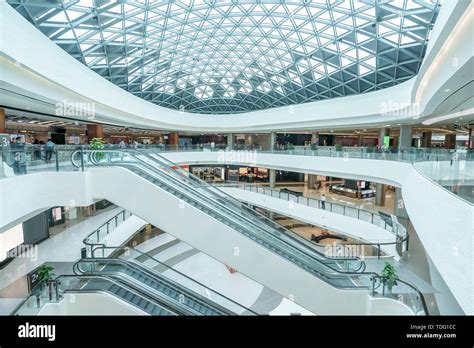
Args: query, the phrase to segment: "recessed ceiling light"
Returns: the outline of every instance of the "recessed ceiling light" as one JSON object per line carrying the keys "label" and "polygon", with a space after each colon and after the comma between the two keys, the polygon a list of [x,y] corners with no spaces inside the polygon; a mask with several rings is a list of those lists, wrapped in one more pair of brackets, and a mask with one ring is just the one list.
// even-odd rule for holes
{"label": "recessed ceiling light", "polygon": [[386,125],[386,127],[389,127],[391,125]]}
{"label": "recessed ceiling light", "polygon": [[450,92],[452,90],[450,89],[445,89],[444,92]]}

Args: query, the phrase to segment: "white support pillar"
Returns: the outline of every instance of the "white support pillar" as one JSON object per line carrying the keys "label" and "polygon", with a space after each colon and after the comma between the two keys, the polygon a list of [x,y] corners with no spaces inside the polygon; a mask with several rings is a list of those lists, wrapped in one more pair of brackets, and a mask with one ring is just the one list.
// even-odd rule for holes
{"label": "white support pillar", "polygon": [[232,149],[234,146],[234,134],[232,133],[228,133],[227,136],[227,147],[228,149]]}
{"label": "white support pillar", "polygon": [[399,150],[407,150],[411,149],[412,145],[413,130],[413,126],[411,125],[403,125],[401,126],[400,127],[400,132],[398,146]]}

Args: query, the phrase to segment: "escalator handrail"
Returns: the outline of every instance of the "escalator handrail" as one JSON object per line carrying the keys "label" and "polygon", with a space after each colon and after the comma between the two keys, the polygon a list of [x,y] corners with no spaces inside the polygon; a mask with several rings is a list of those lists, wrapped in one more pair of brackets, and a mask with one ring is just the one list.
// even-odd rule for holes
{"label": "escalator handrail", "polygon": [[[135,248],[118,246],[119,247],[109,246],[102,246],[93,250],[91,257],[99,260],[103,258],[93,256],[94,252],[100,249],[105,249],[124,250],[126,251],[131,249],[135,252],[139,253],[140,255],[152,260],[156,263],[166,268],[196,284],[214,293],[232,303],[243,308],[244,309],[256,315],[259,313],[254,312],[250,309],[238,303],[225,295],[224,295],[212,288],[194,279],[180,271],[162,262],[150,255]],[[141,265],[139,262],[133,261],[135,264]],[[155,274],[156,272],[149,270]]]}
{"label": "escalator handrail", "polygon": [[[163,308],[163,305],[153,299],[147,297],[147,295],[136,289],[134,289],[109,277],[100,275],[60,275],[53,280],[56,282],[61,282],[61,279],[69,278],[90,279],[97,279],[106,281],[112,283],[117,286],[137,296],[138,296],[154,305],[159,307],[173,314],[178,314],[174,313],[167,308]],[[146,311],[137,306],[130,301],[106,289],[93,289],[96,291],[101,291],[110,294],[115,297],[119,298],[137,308],[145,312]],[[89,292],[86,290],[94,290],[92,289],[64,289],[63,291],[64,293],[69,292]]]}
{"label": "escalator handrail", "polygon": [[[370,275],[372,274],[378,276],[378,274],[371,272],[358,273],[356,272],[343,272],[334,269],[316,259],[317,262],[322,265],[335,272],[345,276],[354,275],[359,276],[366,275]],[[335,287],[339,287],[337,285],[333,284],[324,278],[326,277],[330,278],[332,276],[326,272],[321,272],[321,270],[317,270],[313,268],[313,272],[314,271],[321,276],[320,279],[330,284]],[[156,174],[155,176],[154,173],[159,172],[152,166],[133,155],[131,156],[139,162],[143,163],[142,166],[144,165],[146,169],[150,167],[153,168],[151,176],[149,172],[145,174],[156,178]],[[355,284],[357,288],[362,288],[366,289],[370,287],[366,286],[358,286]],[[105,151],[110,152],[123,152],[121,151],[115,151],[105,150]],[[137,163],[133,162],[132,161],[131,165],[137,166]],[[104,151],[104,150],[94,150],[94,152],[100,152]],[[354,287],[345,287],[349,289],[354,289]],[[289,244],[285,241],[282,241],[286,244]],[[139,167],[142,171],[144,169]],[[129,152],[128,155],[132,155]],[[197,199],[193,197],[195,201]],[[175,186],[173,189],[176,190]],[[240,223],[238,224],[243,226]],[[274,237],[279,238],[275,236]],[[376,279],[376,277],[373,278]]]}
{"label": "escalator handrail", "polygon": [[[257,236],[263,241],[267,241],[270,245],[273,241],[269,243],[268,237],[274,238],[286,245],[289,245],[292,252],[284,251],[294,257],[295,257],[307,264],[309,261],[303,261],[300,256],[297,256],[293,253],[298,252],[329,269],[341,273],[341,271],[334,268],[329,265],[322,260],[318,259],[304,251],[297,248],[296,246],[289,243],[285,240],[266,231],[263,236]],[[165,175],[152,166],[151,172],[144,170],[143,164],[134,162],[120,162],[120,164],[116,163],[117,166],[125,167],[128,165],[138,168],[141,172],[145,172],[145,175],[156,178],[158,180],[163,181],[157,178],[157,175]],[[236,213],[233,214],[234,218],[230,218],[227,216],[223,216],[221,211],[212,205],[216,202],[212,202],[210,207],[208,202],[207,205],[204,201],[204,206],[225,219],[230,221],[242,227],[251,234],[254,235],[254,232],[250,228],[235,220],[235,216],[240,217]],[[200,195],[198,198],[190,196],[193,201],[197,202],[201,205],[203,205],[202,198],[203,196],[207,201],[210,198]],[[171,186],[173,190],[180,191],[189,197],[189,193],[182,190],[182,184],[178,187]],[[345,258],[330,259],[324,258],[329,262],[345,261]],[[166,174],[166,179],[171,179],[175,181],[178,179],[173,178]],[[144,162],[146,168],[150,167],[149,163]],[[98,150],[97,151],[101,152],[104,150]],[[352,257],[350,260],[355,261]],[[185,188],[189,191],[189,187]],[[116,151],[108,151],[111,152],[118,152]],[[313,252],[314,249],[310,248]],[[105,162],[104,166],[107,166]],[[139,159],[140,162],[143,162]],[[356,269],[360,269],[360,267]]]}
{"label": "escalator handrail", "polygon": [[[197,302],[203,306],[213,307],[212,310],[220,311],[229,315],[235,315],[237,314],[213,301],[210,306],[208,299],[201,295],[169,278],[164,276],[141,264],[132,260],[126,260],[118,258],[93,258],[91,259],[83,259],[78,261],[77,263],[108,263],[121,264],[126,266],[149,277],[158,282],[165,283],[179,293],[185,294],[185,296]],[[253,314],[258,314],[216,292],[215,293],[221,296],[241,308],[249,311]],[[188,277],[188,279],[194,280]]]}
{"label": "escalator handrail", "polygon": [[[179,315],[202,315],[202,313],[196,311],[189,307],[174,300],[162,293],[158,291],[154,291],[154,289],[130,276],[123,272],[117,271],[111,271],[104,274],[99,271],[91,273],[85,272],[81,275],[96,275],[108,277],[115,280],[119,283],[124,284],[138,292],[139,291],[157,302],[161,303],[161,306],[166,309],[170,309]],[[79,266],[79,270],[82,271]]]}
{"label": "escalator handrail", "polygon": [[[136,151],[156,162],[160,163],[160,161],[165,162],[164,165],[178,169],[171,172],[177,174],[187,180],[191,179],[200,183],[204,190],[205,190],[215,197],[216,194],[221,198],[225,198],[232,206],[249,214],[258,221],[263,220],[263,223],[267,222],[267,227],[273,228],[281,233],[286,234],[292,239],[299,243],[304,244],[302,241],[297,238],[296,239],[294,234],[283,226],[279,225],[267,217],[242,205],[240,201],[223,191],[199,178],[190,172],[186,172],[178,165],[159,154],[155,150],[153,153],[161,159],[159,160],[142,150]],[[342,261],[347,260],[354,261],[358,260],[362,263],[364,262],[355,256],[354,258],[348,257],[346,258],[337,258],[337,261]],[[324,258],[331,260],[333,259],[313,248],[309,247]],[[254,219],[249,222],[255,223]],[[308,244],[303,246],[308,248]],[[264,230],[265,232],[270,233],[270,232]]]}
{"label": "escalator handrail", "polygon": [[[298,240],[293,237],[289,234],[279,231],[278,233],[282,234],[303,246],[312,253],[316,253],[317,254],[329,262],[356,261],[363,263],[362,259],[355,257],[344,257],[336,258],[328,257],[322,253],[310,246],[302,243]],[[274,234],[264,229],[259,226],[256,226],[265,234],[269,234],[276,238],[285,244],[290,246],[296,249],[300,252],[311,258],[314,258],[314,256],[307,253],[296,246]],[[255,226],[255,222],[250,220],[244,216],[238,214],[224,205],[221,206],[231,214],[239,219],[244,218],[246,222],[251,224],[251,225]],[[211,204],[216,204],[215,200],[207,197],[200,192],[196,191],[195,187],[190,187],[186,186],[186,190],[192,190],[193,193],[197,194],[200,198],[204,197],[207,201],[211,199]],[[157,168],[153,166],[132,154],[132,157],[141,163],[145,164],[147,168],[151,167],[154,175],[154,172],[161,174],[161,171],[157,170]],[[167,175],[174,182],[178,182],[178,185],[182,187],[183,183],[171,176]],[[136,163],[132,162],[122,162],[123,164],[136,165]],[[131,155],[135,150],[129,151],[131,152],[123,151]],[[357,268],[357,270],[361,269],[361,265]],[[335,269],[328,265],[325,266]],[[247,230],[250,228],[244,226]],[[240,222],[239,224],[241,227],[242,225]],[[149,175],[151,173],[146,173]],[[172,187],[175,189],[177,187]],[[252,231],[249,232],[253,233]],[[262,238],[261,236],[258,237]]]}
{"label": "escalator handrail", "polygon": [[[258,235],[258,238],[266,243],[275,245],[275,241],[270,240],[273,238],[291,248],[285,249],[280,246],[278,247],[287,254],[297,259],[301,262],[307,265],[311,262],[316,262],[329,270],[338,272],[339,273],[347,273],[347,271],[334,268],[328,263],[332,263],[336,264],[338,262],[347,261],[347,258],[342,257],[340,258],[325,258],[319,259],[305,251],[300,249],[296,246],[289,243],[285,240],[273,234],[265,232],[263,235]],[[216,209],[214,206],[210,206],[200,201],[201,197],[197,198],[191,197],[193,201],[198,203],[211,211],[227,220],[232,222],[237,225],[244,228],[250,235],[255,235],[252,229],[242,224],[239,220],[235,220],[235,217],[223,216],[221,210]],[[360,270],[363,262],[359,262],[356,270]],[[172,187],[172,189],[179,192],[183,192],[180,188]],[[144,173],[151,177],[155,177],[155,173]],[[350,258],[350,261],[361,261],[358,259]],[[136,167],[136,163],[129,163],[129,165]],[[316,250],[313,248],[306,247],[306,249],[310,249],[312,251]],[[305,260],[305,258],[309,258],[311,260]],[[267,249],[271,252],[274,251]]]}

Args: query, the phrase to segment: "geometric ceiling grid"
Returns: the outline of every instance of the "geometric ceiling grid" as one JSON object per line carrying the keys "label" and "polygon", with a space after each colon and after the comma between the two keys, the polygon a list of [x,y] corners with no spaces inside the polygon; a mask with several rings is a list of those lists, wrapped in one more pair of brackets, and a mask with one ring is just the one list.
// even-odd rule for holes
{"label": "geometric ceiling grid", "polygon": [[303,0],[295,1],[191,0],[169,1],[138,0],[134,1],[78,0],[19,1],[8,0],[9,4],[60,47],[101,76],[133,94],[161,106],[195,113],[218,114],[239,113],[369,92],[398,84],[415,76],[420,68],[432,28],[440,8],[440,0]]}

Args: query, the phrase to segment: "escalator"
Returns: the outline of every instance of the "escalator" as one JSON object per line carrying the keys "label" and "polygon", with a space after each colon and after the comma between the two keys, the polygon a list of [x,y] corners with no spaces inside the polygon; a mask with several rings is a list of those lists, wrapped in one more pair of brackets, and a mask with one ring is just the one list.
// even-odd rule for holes
{"label": "escalator", "polygon": [[[313,244],[302,238],[296,238],[284,228],[245,207],[238,201],[216,188],[204,185],[195,176],[176,170],[176,166],[162,159],[157,153],[135,150],[101,150],[101,160],[93,159],[89,161],[96,166],[117,166],[125,168],[206,214],[212,218],[226,225],[274,253],[295,264],[337,288],[370,288],[370,274],[364,274],[365,263],[358,258],[344,257],[339,258],[328,257],[315,248]],[[92,158],[97,151],[89,151]]]}
{"label": "escalator", "polygon": [[55,283],[59,294],[74,293],[106,293],[120,299],[150,315],[165,316],[175,316],[180,314],[179,311],[168,308],[161,303],[143,293],[143,292],[123,282],[118,282],[108,277],[100,276],[86,276],[77,275],[73,276],[61,276],[55,279]]}
{"label": "escalator", "polygon": [[[176,281],[172,280],[170,276],[166,277],[156,272],[152,271],[150,265],[146,266],[133,261],[132,259],[127,260],[116,258],[103,258],[95,259],[91,258],[78,261],[74,267],[74,273],[84,275],[95,275],[106,276],[113,279],[117,282],[123,284],[147,294],[147,296],[164,305],[168,308],[173,308],[173,311],[181,315],[197,315],[214,316],[244,314],[249,315],[255,313],[239,305],[232,303],[234,310],[238,307],[239,313],[234,312],[209,298],[207,298],[184,286]],[[232,300],[226,300],[227,303]]]}
{"label": "escalator", "polygon": [[[151,151],[119,150],[83,150],[79,155],[85,156],[85,166],[91,168],[92,189],[97,198],[105,198],[121,206],[223,263],[234,266],[244,274],[286,297],[290,295],[297,297],[297,303],[318,314],[367,314],[367,297],[371,288],[373,295],[380,284],[380,279],[376,273],[365,271],[365,263],[357,258],[328,257],[315,248],[310,241],[302,241],[288,234],[287,230],[246,209],[237,201],[216,188],[209,187]],[[108,184],[111,174],[126,185],[133,185],[136,195],[132,200],[126,197]],[[236,247],[245,251],[245,257],[238,258],[234,252]],[[183,207],[186,219],[180,219]],[[112,167],[122,168],[117,170]]]}

